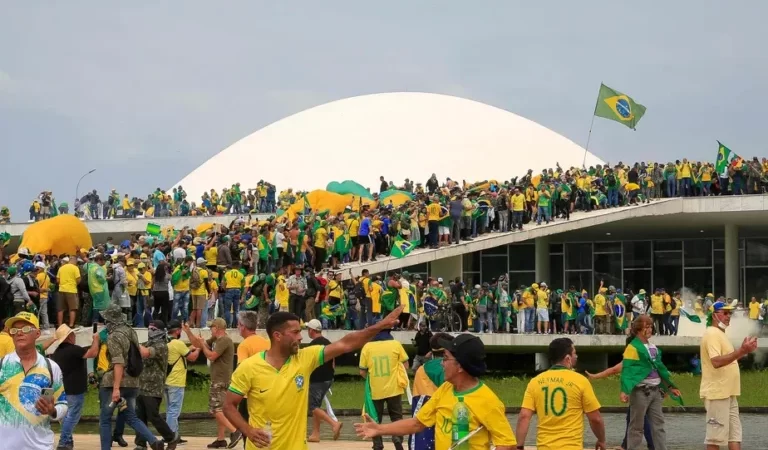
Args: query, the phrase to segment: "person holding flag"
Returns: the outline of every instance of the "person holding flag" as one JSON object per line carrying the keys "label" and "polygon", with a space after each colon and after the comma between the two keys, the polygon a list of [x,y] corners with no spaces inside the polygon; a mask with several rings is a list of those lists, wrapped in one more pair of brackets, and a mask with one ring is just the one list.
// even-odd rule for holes
{"label": "person holding flag", "polygon": [[662,404],[666,392],[671,393],[672,398],[682,406],[681,394],[672,381],[670,373],[662,361],[662,351],[648,340],[653,334],[653,321],[648,315],[641,315],[633,322],[630,334],[627,338],[627,346],[623,355],[621,375],[621,389],[620,398],[621,402],[630,404],[630,419],[627,434],[627,449],[639,449],[643,439],[644,422],[647,415],[655,450],[666,450],[666,440]]}
{"label": "person holding flag", "polygon": [[[370,414],[372,410],[365,408],[364,423],[355,423],[355,429],[358,436],[371,439],[386,435],[395,436],[417,435],[430,427],[435,427],[434,449],[439,450],[447,450],[468,444],[470,450],[486,450],[493,444],[497,450],[512,450],[516,448],[517,442],[505,413],[505,406],[492,390],[478,378],[486,372],[484,343],[478,337],[468,333],[464,333],[454,337],[437,339],[437,344],[443,351],[442,365],[445,381],[412,418],[381,425]],[[453,424],[453,410],[461,410],[467,422]]]}

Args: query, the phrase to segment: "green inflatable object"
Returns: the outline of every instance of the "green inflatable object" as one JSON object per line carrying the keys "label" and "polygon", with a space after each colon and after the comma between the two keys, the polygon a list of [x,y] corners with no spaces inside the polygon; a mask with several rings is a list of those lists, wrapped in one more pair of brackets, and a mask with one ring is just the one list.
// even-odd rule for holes
{"label": "green inflatable object", "polygon": [[344,180],[346,181],[338,182],[334,181],[329,183],[326,188],[327,191],[343,195],[349,194],[368,199],[373,199],[372,194],[364,187],[355,181],[349,180]]}

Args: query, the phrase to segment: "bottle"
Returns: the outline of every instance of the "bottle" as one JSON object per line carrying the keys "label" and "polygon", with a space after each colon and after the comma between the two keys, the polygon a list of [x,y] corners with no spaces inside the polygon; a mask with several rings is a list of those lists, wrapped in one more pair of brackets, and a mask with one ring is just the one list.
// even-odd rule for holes
{"label": "bottle", "polygon": [[268,435],[270,439],[270,443],[266,448],[266,450],[269,450],[271,447],[272,430],[271,427],[271,421],[267,421],[263,427],[263,431]]}
{"label": "bottle", "polygon": [[457,450],[470,450],[470,444],[468,440],[457,446],[457,443],[469,434],[470,418],[470,412],[464,401],[464,397],[459,397],[458,402],[454,405],[452,417],[453,426],[452,433],[452,449]]}

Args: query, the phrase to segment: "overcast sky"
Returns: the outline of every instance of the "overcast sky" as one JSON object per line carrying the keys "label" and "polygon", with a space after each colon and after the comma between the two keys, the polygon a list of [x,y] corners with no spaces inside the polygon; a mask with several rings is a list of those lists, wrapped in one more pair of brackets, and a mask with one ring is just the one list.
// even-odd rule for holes
{"label": "overcast sky", "polygon": [[756,0],[733,2],[691,0],[638,2],[404,1],[375,2],[345,1],[261,2],[155,1],[107,2],[36,2],[0,0],[0,152],[3,162],[1,204],[10,206],[16,222],[25,219],[30,200],[43,189],[53,190],[58,202],[73,201],[77,180],[92,167],[98,170],[81,182],[80,195],[94,187],[104,196],[111,187],[133,196],[168,187],[233,142],[281,118],[322,103],[361,94],[396,91],[424,91],[460,96],[498,106],[538,122],[584,146],[600,82],[624,92],[649,109],[634,132],[615,122],[596,119],[589,149],[608,162],[686,158],[714,160],[718,139],[743,156],[768,156],[763,120],[768,93],[768,33],[763,22],[768,15],[768,3]]}

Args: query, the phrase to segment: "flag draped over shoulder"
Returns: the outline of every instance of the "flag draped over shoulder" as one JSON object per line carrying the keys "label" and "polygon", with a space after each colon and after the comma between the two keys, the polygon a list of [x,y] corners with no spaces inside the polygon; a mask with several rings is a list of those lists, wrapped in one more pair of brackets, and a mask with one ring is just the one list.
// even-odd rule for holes
{"label": "flag draped over shoulder", "polygon": [[598,98],[594,114],[596,116],[616,121],[634,130],[636,125],[646,112],[646,107],[637,103],[630,97],[620,92],[601,84]]}
{"label": "flag draped over shoulder", "polygon": [[614,300],[614,313],[616,320],[616,328],[619,330],[625,330],[628,325],[626,315],[626,301],[625,297],[621,294],[616,294]]}
{"label": "flag draped over shoulder", "polygon": [[[656,370],[662,381],[661,388],[665,390],[675,387],[671,380],[670,373],[662,361],[662,354],[661,349],[657,348],[656,357],[652,359],[644,343],[636,337],[626,347],[623,355],[621,376],[620,380],[621,388],[621,392],[629,395],[635,387],[648,377],[653,370]],[[682,405],[682,398],[674,395],[671,397],[677,402]]]}
{"label": "flag draped over shoulder", "polygon": [[724,178],[728,177],[728,169],[732,166],[739,168],[744,160],[742,158],[719,141],[717,141],[719,146],[716,163],[715,170],[719,177]]}
{"label": "flag draped over shoulder", "polygon": [[371,389],[370,384],[370,373],[366,378],[364,394],[364,402],[362,410],[362,415],[365,419],[365,415],[367,415],[376,422],[379,421],[375,406],[372,397]]}
{"label": "flag draped over shoulder", "polygon": [[407,256],[416,246],[416,244],[407,240],[402,238],[399,234],[395,239],[393,243],[390,255],[397,258],[401,258]]}

